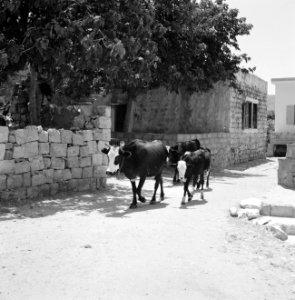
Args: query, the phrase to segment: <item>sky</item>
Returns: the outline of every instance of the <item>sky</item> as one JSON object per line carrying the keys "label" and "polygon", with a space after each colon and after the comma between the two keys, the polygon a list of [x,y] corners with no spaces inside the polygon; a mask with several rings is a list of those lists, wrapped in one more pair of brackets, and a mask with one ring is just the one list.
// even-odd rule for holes
{"label": "sky", "polygon": [[246,53],[252,58],[248,65],[250,67],[255,66],[256,70],[253,74],[268,82],[268,94],[275,94],[275,87],[271,82],[271,78],[276,78],[295,77],[295,0],[225,0],[229,7],[238,9],[239,13],[238,17],[246,17],[246,23],[251,23],[253,27],[249,35],[237,38],[242,53]]}

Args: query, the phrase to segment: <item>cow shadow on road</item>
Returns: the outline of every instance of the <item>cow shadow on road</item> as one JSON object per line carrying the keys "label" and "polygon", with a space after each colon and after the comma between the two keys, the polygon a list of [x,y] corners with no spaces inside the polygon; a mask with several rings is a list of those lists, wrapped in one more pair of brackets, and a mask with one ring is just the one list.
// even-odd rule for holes
{"label": "cow shadow on road", "polygon": [[42,218],[65,212],[72,213],[78,215],[86,215],[93,213],[102,214],[108,217],[123,217],[132,213],[145,211],[155,209],[165,208],[169,204],[162,202],[158,202],[154,205],[149,205],[149,201],[152,197],[152,191],[147,190],[143,190],[143,194],[146,198],[146,203],[138,203],[138,209],[128,209],[132,201],[132,194],[131,187],[113,184],[109,184],[107,188],[99,190],[96,192],[85,192],[61,194],[54,197],[49,197],[36,200],[28,200],[24,203],[15,205],[16,204],[8,204],[0,207],[0,221],[4,221],[17,219],[36,218]]}

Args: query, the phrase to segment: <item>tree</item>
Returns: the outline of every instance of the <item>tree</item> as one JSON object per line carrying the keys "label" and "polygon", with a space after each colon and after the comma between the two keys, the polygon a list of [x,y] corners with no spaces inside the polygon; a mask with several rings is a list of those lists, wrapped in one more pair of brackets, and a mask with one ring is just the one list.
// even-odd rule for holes
{"label": "tree", "polygon": [[78,99],[92,92],[109,91],[117,87],[127,91],[132,99],[141,89],[164,85],[173,91],[183,87],[191,91],[206,91],[218,80],[229,80],[233,82],[235,73],[241,69],[240,62],[250,60],[246,54],[236,55],[232,50],[239,50],[236,36],[249,34],[251,27],[244,18],[238,18],[238,11],[227,6],[223,0],[197,0],[79,0],[3,0],[0,5],[0,76],[3,80],[8,74],[21,69],[26,65],[30,66],[31,84],[30,103],[31,123],[38,124],[40,117],[40,101],[36,95],[39,81],[50,81],[55,94]]}
{"label": "tree", "polygon": [[215,82],[229,80],[234,84],[235,78],[235,74],[240,70],[246,72],[254,70],[250,68],[242,68],[240,65],[242,61],[248,61],[250,58],[245,54],[236,54],[236,50],[240,50],[237,41],[238,36],[249,34],[252,27],[252,25],[246,23],[246,18],[238,18],[238,9],[232,9],[222,0],[218,0],[214,2],[210,0],[201,0],[199,1],[187,0],[180,1],[176,0],[155,0],[156,21],[166,33],[160,36],[154,35],[154,40],[158,43],[160,61],[154,77],[156,85],[166,85],[168,88],[176,90],[180,87],[184,87],[191,91],[206,91],[211,88]]}

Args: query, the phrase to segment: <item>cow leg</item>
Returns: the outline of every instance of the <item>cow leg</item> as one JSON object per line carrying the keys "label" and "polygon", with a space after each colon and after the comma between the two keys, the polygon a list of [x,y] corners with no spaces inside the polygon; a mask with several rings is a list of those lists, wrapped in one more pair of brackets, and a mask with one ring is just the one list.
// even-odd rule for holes
{"label": "cow leg", "polygon": [[132,187],[133,196],[133,200],[129,208],[132,209],[137,208],[137,204],[136,193],[136,186],[135,179],[131,180],[130,180]]}
{"label": "cow leg", "polygon": [[206,188],[208,189],[209,187],[209,183],[210,171],[211,171],[210,168],[207,172]]}
{"label": "cow leg", "polygon": [[164,199],[163,184],[161,175],[156,175],[155,178],[154,193],[150,202],[150,204],[155,204],[156,200],[156,194],[159,184],[161,185],[161,200],[163,200]]}
{"label": "cow leg", "polygon": [[182,200],[181,205],[185,205],[185,201],[186,193],[188,194],[189,200],[190,202],[191,198],[190,200],[191,195],[188,189],[189,184],[190,180],[191,179],[187,179],[185,183],[184,184],[184,194]]}
{"label": "cow leg", "polygon": [[141,194],[141,190],[143,186],[146,179],[146,178],[147,177],[144,176],[140,177],[140,180],[137,188],[136,191],[137,192],[139,201],[141,201],[143,203],[147,202],[146,201],[146,200]]}
{"label": "cow leg", "polygon": [[203,192],[204,182],[204,172],[202,172],[200,176],[200,180],[201,190],[201,196],[200,197],[202,201],[204,198]]}
{"label": "cow leg", "polygon": [[179,173],[176,165],[174,172],[173,180],[174,184],[175,182],[179,182]]}

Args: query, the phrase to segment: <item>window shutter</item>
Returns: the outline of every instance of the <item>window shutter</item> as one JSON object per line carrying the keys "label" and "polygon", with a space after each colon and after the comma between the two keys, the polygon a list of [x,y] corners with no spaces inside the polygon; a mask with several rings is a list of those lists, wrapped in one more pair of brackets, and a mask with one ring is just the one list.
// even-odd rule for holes
{"label": "window shutter", "polygon": [[295,106],[293,105],[287,105],[287,124],[290,125],[294,125],[295,123]]}

